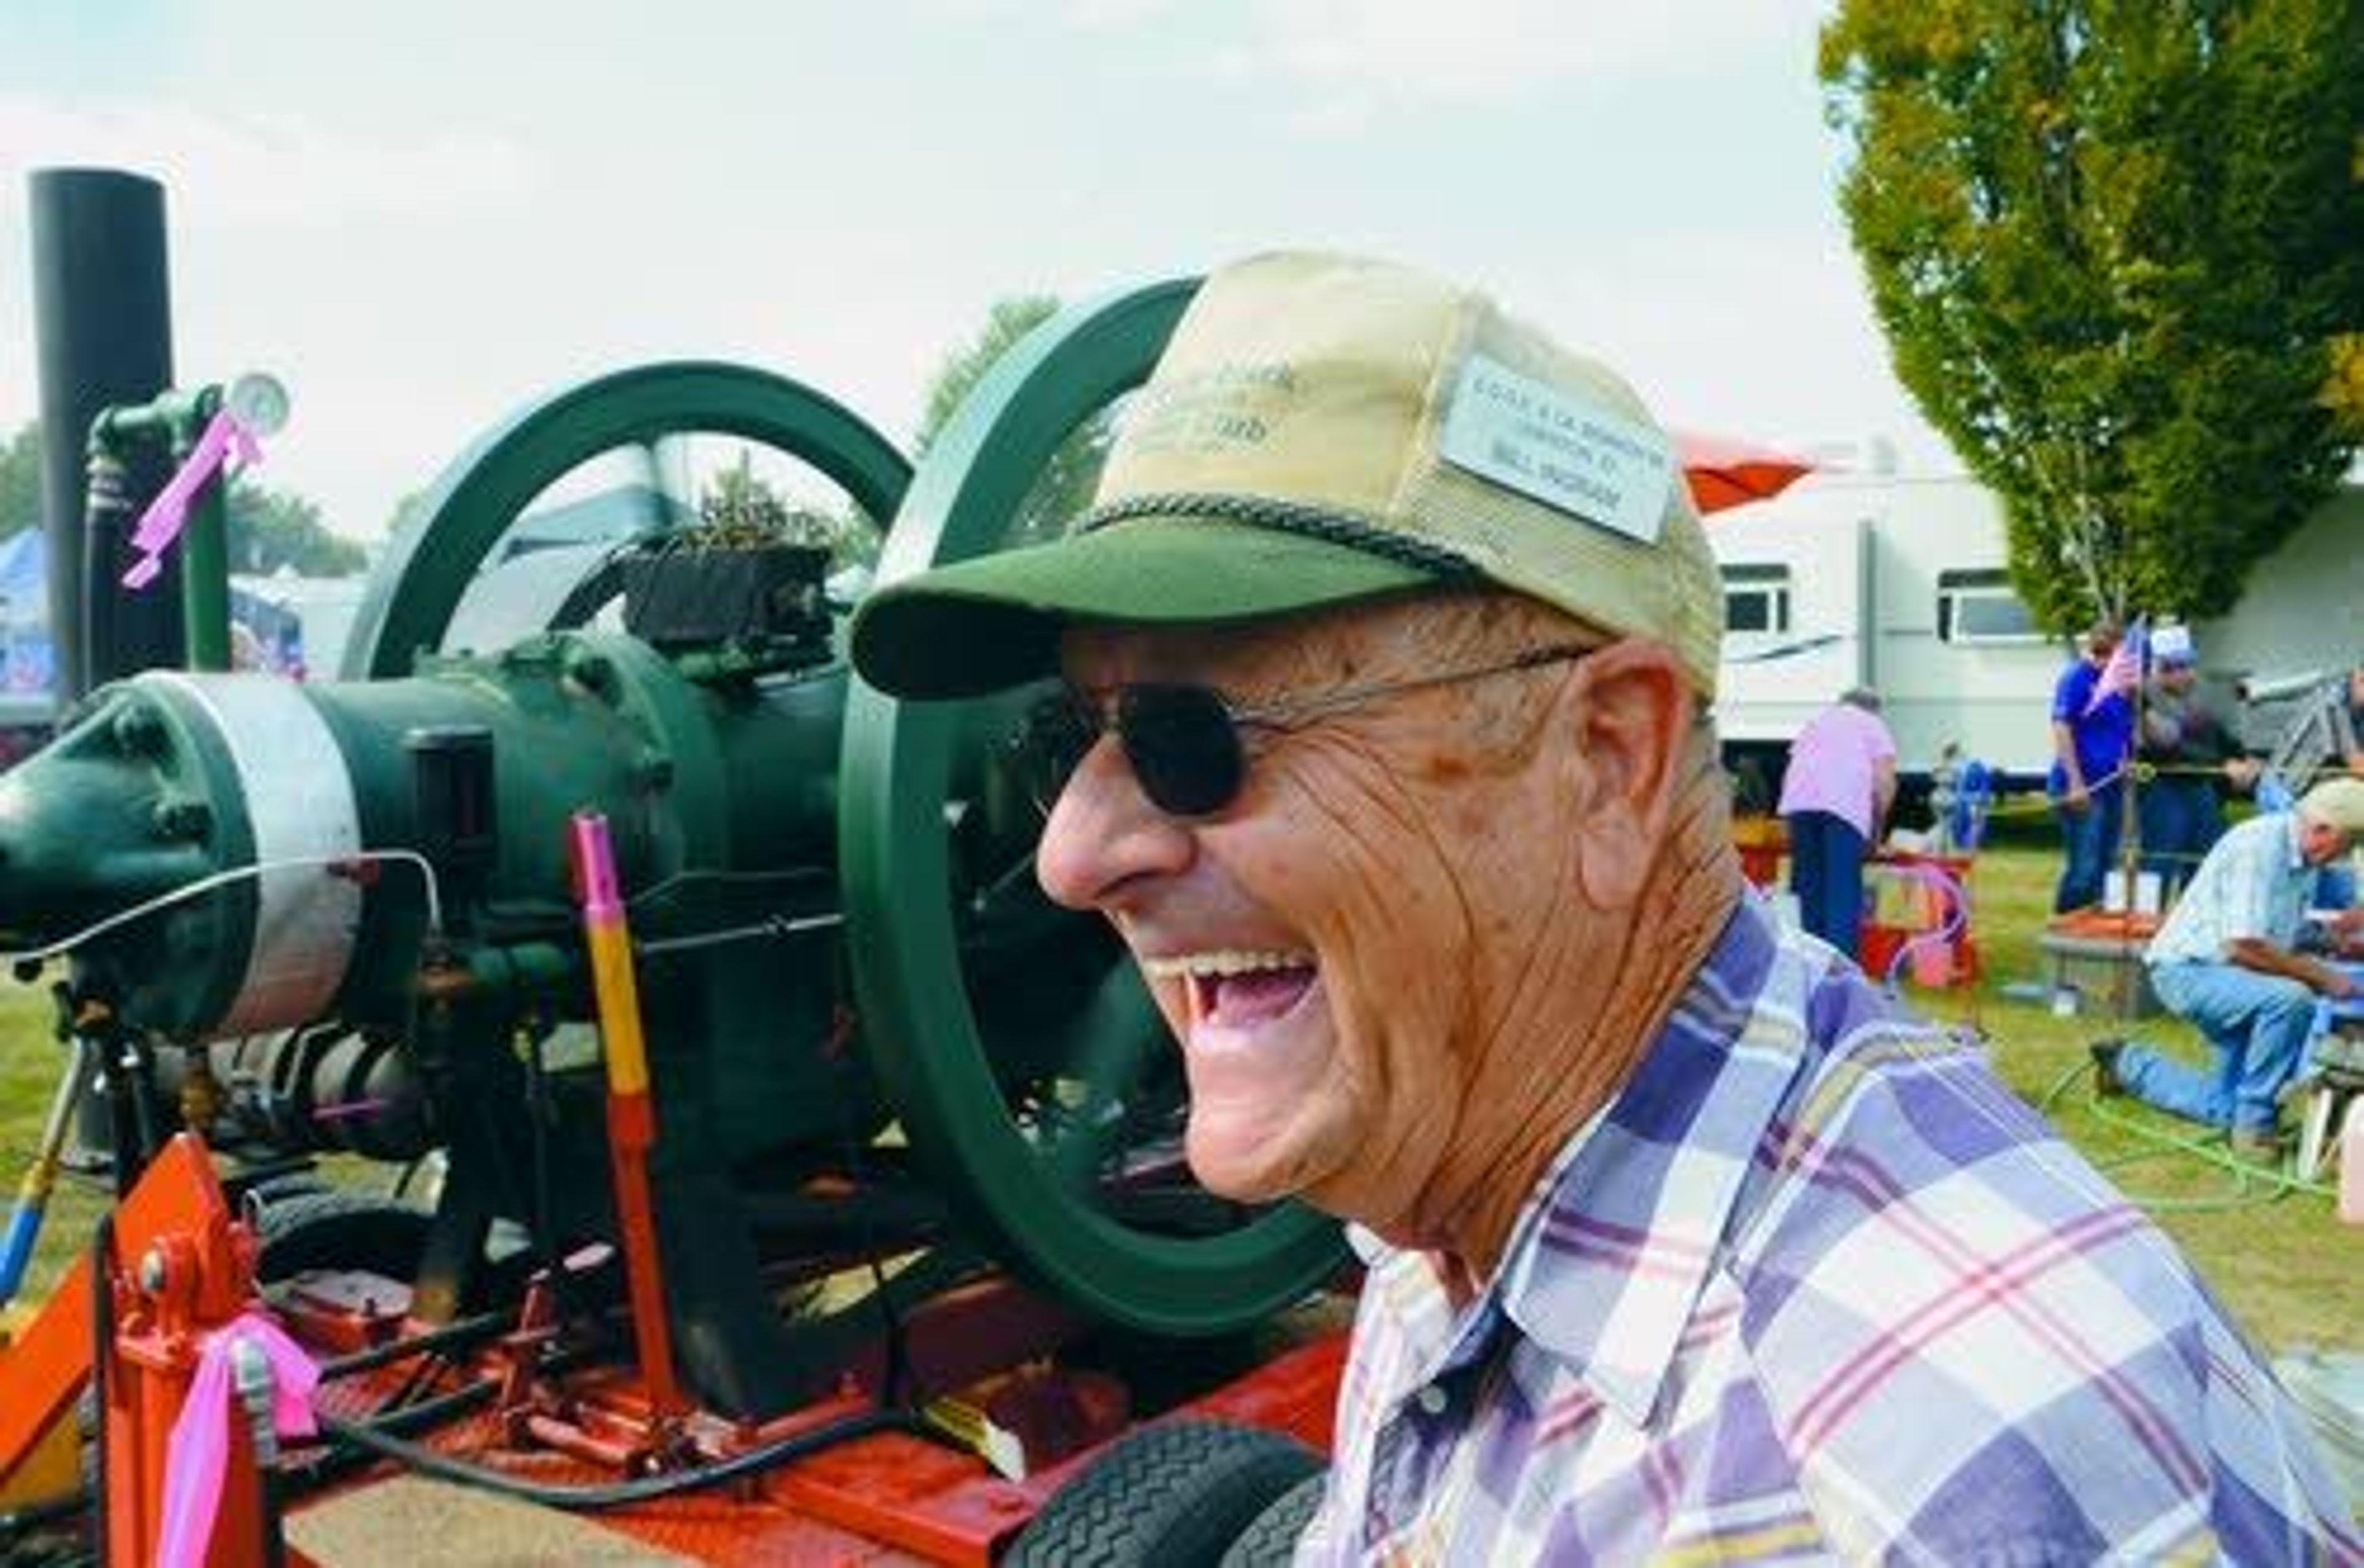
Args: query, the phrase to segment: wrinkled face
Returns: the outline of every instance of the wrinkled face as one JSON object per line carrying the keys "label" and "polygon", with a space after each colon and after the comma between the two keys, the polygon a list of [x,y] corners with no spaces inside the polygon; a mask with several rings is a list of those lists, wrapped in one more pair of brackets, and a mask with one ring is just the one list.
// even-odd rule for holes
{"label": "wrinkled face", "polygon": [[2299,819],[2298,842],[2302,858],[2311,866],[2321,866],[2329,864],[2347,855],[2353,842],[2351,835],[2336,826],[2319,820],[2302,813]]}
{"label": "wrinkled face", "polygon": [[[1557,665],[1381,698],[1280,733],[1250,731],[1248,777],[1236,801],[1204,819],[1169,817],[1145,800],[1114,737],[1100,739],[1053,809],[1037,859],[1042,884],[1060,903],[1103,911],[1125,937],[1184,1052],[1191,1095],[1188,1153],[1198,1178],[1215,1192],[1251,1201],[1299,1193],[1333,1212],[1378,1225],[1407,1211],[1447,1143],[1516,1108],[1466,1104],[1478,1063],[1503,1040],[1522,970],[1560,895],[1565,836],[1553,832],[1556,728],[1542,721],[1572,666]],[[1242,632],[1073,631],[1064,662],[1070,683],[1087,690],[1149,680],[1206,683],[1239,703],[1272,703],[1489,662],[1424,651],[1417,606],[1361,610]]]}

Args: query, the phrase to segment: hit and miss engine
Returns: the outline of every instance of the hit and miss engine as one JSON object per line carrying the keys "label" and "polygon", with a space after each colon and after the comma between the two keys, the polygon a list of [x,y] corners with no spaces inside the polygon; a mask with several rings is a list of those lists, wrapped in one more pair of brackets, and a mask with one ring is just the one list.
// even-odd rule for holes
{"label": "hit and miss engine", "polygon": [[[433,1169],[439,1179],[310,1233],[267,1234],[265,1273],[326,1261],[397,1276],[419,1317],[452,1318],[541,1273],[591,1299],[619,1290],[585,1246],[617,1238],[594,1006],[567,830],[585,812],[606,819],[632,937],[656,1125],[652,1182],[675,1354],[691,1392],[724,1414],[772,1415],[838,1376],[854,1341],[995,1270],[1017,1270],[1053,1313],[1159,1332],[1211,1333],[1255,1322],[1335,1267],[1332,1230],[1302,1211],[1243,1212],[1196,1189],[1179,1162],[1179,1076],[1130,965],[1097,922],[1048,906],[1030,875],[1037,817],[998,751],[1014,704],[898,705],[852,682],[839,651],[848,604],[831,591],[824,550],[729,528],[663,526],[602,553],[519,634],[485,651],[447,650],[463,598],[545,568],[489,563],[531,497],[593,454],[705,429],[775,447],[821,471],[888,532],[885,574],[996,547],[1038,472],[1077,426],[1146,372],[1188,290],[1163,286],[1075,314],[1007,360],[943,433],[916,481],[894,449],[834,403],[792,382],[721,365],[664,365],[608,377],[531,408],[456,463],[370,585],[341,680],[296,683],[268,674],[150,671],[93,694],[49,749],[0,779],[0,947],[64,958],[61,1029],[85,1058],[118,1167],[136,1167],[174,1127],[195,1127],[267,1178],[293,1158],[326,1151]],[[871,1271],[851,1306],[820,1281]]]}

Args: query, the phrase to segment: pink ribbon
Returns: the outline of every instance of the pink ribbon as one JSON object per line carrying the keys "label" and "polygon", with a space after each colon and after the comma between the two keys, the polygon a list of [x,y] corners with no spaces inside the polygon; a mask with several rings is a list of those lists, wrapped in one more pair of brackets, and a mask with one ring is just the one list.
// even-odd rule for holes
{"label": "pink ribbon", "polygon": [[158,1568],[202,1568],[207,1555],[229,1459],[232,1430],[247,1420],[233,1390],[232,1354],[238,1340],[249,1340],[263,1351],[273,1371],[274,1428],[282,1436],[310,1436],[317,1430],[311,1399],[320,1373],[307,1353],[274,1323],[259,1312],[248,1311],[206,1337],[184,1405],[168,1443],[162,1527],[156,1561]]}
{"label": "pink ribbon", "polygon": [[129,543],[141,555],[121,577],[124,587],[138,591],[153,582],[161,571],[162,555],[184,532],[187,511],[198,492],[234,453],[241,467],[260,462],[262,455],[254,432],[225,409],[216,412],[184,462],[143,512]]}

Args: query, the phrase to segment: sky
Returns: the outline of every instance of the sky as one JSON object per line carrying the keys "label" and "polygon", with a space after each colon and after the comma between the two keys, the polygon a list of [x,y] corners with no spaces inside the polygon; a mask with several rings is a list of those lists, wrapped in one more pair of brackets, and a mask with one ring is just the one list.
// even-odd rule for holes
{"label": "sky", "polygon": [[1035,292],[1082,300],[1286,246],[1382,255],[1489,288],[1509,307],[1621,369],[1671,426],[1794,447],[1887,437],[1911,463],[1944,463],[1943,449],[1895,381],[1834,200],[1847,148],[1825,121],[1813,50],[1827,5],[1770,0],[911,0],[340,6],[256,0],[0,0],[0,435],[36,412],[26,176],[39,167],[105,166],[152,175],[166,185],[176,369],[186,383],[268,369],[290,388],[294,413],[255,477],[314,499],[340,532],[371,537],[478,434],[526,403],[599,373],[672,357],[740,360],[821,387],[908,450],[934,372],[977,332],[996,300]]}

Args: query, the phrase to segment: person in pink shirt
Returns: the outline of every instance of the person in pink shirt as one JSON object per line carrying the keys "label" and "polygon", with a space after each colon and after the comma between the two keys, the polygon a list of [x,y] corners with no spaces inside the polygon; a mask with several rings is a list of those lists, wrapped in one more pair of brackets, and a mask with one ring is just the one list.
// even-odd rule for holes
{"label": "person in pink shirt", "polygon": [[1808,723],[1792,744],[1778,809],[1786,822],[1791,862],[1791,884],[1804,929],[1850,956],[1857,956],[1863,901],[1862,868],[1868,843],[1875,842],[1896,794],[1895,743],[1879,713],[1879,698],[1868,689],[1855,688]]}

